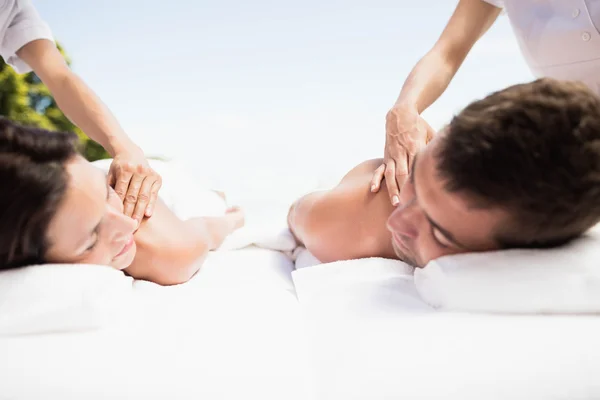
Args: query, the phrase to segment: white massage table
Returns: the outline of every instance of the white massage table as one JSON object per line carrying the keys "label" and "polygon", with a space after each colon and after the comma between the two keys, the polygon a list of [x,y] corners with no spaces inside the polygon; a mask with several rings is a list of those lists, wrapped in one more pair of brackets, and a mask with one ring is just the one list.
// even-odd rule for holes
{"label": "white massage table", "polygon": [[110,279],[118,279],[120,289],[104,298],[111,303],[110,318],[94,327],[69,328],[66,332],[2,334],[2,296],[0,292],[0,400],[61,399],[176,399],[221,400],[248,399],[324,400],[343,399],[461,399],[585,400],[600,399],[600,316],[539,316],[474,314],[436,311],[420,298],[409,270],[376,260],[348,265],[319,265],[305,253],[295,253],[298,270],[281,242],[267,240],[269,229],[263,227],[259,245],[211,253],[199,273],[187,284],[166,288],[111,273]]}

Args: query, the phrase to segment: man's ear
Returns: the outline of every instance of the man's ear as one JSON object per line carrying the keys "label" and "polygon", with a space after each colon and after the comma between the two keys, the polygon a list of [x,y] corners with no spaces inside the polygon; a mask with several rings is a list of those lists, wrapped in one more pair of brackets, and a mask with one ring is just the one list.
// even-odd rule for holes
{"label": "man's ear", "polygon": [[423,118],[422,120],[425,126],[426,132],[426,144],[428,144],[434,137],[436,133],[436,132]]}

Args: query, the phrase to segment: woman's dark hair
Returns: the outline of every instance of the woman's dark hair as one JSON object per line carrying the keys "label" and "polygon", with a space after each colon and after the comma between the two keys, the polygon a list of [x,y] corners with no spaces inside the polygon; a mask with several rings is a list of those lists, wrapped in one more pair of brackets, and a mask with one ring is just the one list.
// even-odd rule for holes
{"label": "woman's dark hair", "polygon": [[69,179],[64,164],[77,154],[78,137],[73,133],[53,132],[31,127],[19,125],[0,116],[0,270],[42,263],[49,245],[46,233],[49,225],[65,193]]}

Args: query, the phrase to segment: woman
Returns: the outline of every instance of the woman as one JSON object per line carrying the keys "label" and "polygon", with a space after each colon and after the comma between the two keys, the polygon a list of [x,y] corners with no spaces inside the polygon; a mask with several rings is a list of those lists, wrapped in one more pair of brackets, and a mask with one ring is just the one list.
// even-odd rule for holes
{"label": "woman", "polygon": [[427,133],[420,114],[439,98],[448,86],[473,46],[495,21],[503,8],[509,18],[523,54],[534,74],[538,77],[546,76],[557,79],[581,81],[597,93],[600,86],[600,34],[597,29],[600,25],[600,0],[460,0],[450,20],[435,45],[415,66],[404,83],[399,97],[386,117],[386,139],[383,163],[376,170],[371,181],[371,192],[377,192],[384,177],[392,205],[399,204],[399,191],[407,176],[415,154],[425,146]]}
{"label": "woman", "polygon": [[221,217],[200,217],[182,221],[158,198],[153,217],[139,223],[123,213],[123,204],[107,181],[104,173],[81,157],[76,150],[77,138],[74,134],[48,131],[18,125],[6,119],[0,119],[0,181],[3,185],[0,200],[0,270],[41,263],[83,263],[107,265],[126,272],[135,278],[148,280],[164,285],[183,283],[191,278],[198,270],[202,259],[209,251],[217,248],[229,234],[244,225],[243,213],[238,209],[230,209]]}
{"label": "woman", "polygon": [[61,110],[71,120],[91,138],[103,146],[114,157],[109,173],[109,179],[124,205],[124,213],[139,221],[144,217],[151,217],[161,183],[161,178],[149,165],[142,151],[126,134],[110,111],[84,82],[71,71],[53,41],[53,36],[48,26],[41,18],[29,0],[0,0],[0,56],[19,73],[34,71],[51,92]]}

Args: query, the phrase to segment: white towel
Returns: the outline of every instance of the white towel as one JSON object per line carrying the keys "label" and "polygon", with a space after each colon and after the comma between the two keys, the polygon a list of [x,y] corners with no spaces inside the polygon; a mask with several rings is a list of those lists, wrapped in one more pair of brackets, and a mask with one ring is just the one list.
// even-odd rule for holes
{"label": "white towel", "polygon": [[298,298],[303,308],[311,309],[318,314],[329,309],[346,309],[350,314],[361,310],[370,315],[392,312],[429,312],[433,310],[421,299],[414,286],[413,273],[413,268],[401,261],[381,258],[365,258],[360,259],[340,261],[316,265],[309,268],[297,268],[292,274]]}
{"label": "white towel", "polygon": [[321,261],[317,259],[314,255],[304,247],[297,247],[292,254],[292,258],[295,263],[296,269],[306,268],[321,264]]}
{"label": "white towel", "polygon": [[252,201],[245,202],[241,199],[236,205],[241,207],[245,214],[245,226],[235,231],[225,240],[220,249],[227,250],[237,249],[253,245],[263,248],[284,252],[290,254],[298,246],[287,225],[287,213],[290,205],[272,200],[265,199],[264,202]]}

